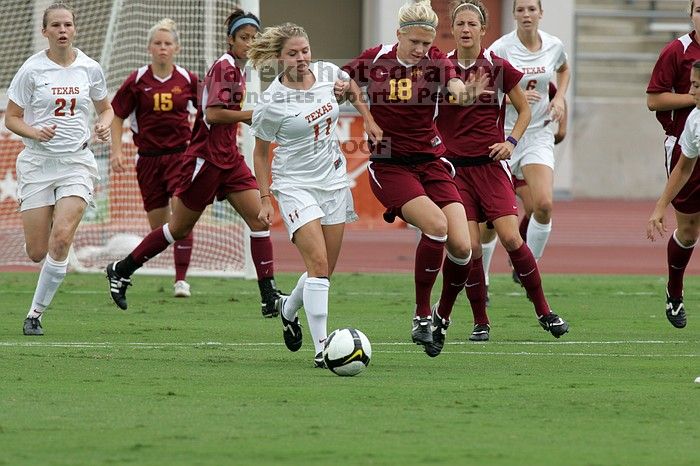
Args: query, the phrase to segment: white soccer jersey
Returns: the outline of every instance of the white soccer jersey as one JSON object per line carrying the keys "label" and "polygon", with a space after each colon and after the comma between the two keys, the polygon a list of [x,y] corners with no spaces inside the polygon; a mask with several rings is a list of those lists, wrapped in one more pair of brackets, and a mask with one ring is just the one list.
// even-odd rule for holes
{"label": "white soccer jersey", "polygon": [[345,163],[335,132],[339,114],[339,107],[333,91],[335,79],[349,80],[349,76],[336,65],[326,62],[311,63],[310,70],[316,78],[314,85],[308,90],[296,90],[283,85],[277,77],[262,95],[253,112],[251,131],[253,135],[263,140],[276,142],[279,146],[274,149],[274,158],[272,164],[272,190],[282,190],[291,187],[310,187],[323,190],[334,190],[348,186]]}
{"label": "white soccer jersey", "polygon": [[681,134],[679,143],[684,155],[689,158],[697,158],[700,153],[700,110],[694,108],[687,118],[682,134]]}
{"label": "white soccer jersey", "polygon": [[22,139],[29,152],[52,155],[77,152],[91,138],[88,122],[93,102],[107,97],[107,87],[103,72],[99,64],[79,50],[74,48],[76,59],[66,68],[48,59],[45,51],[41,51],[27,59],[14,77],[8,90],[8,98],[24,109],[24,121],[31,126],[38,127],[56,125],[56,134],[49,142],[42,142],[27,138]]}
{"label": "white soccer jersey", "polygon": [[[508,61],[524,73],[519,85],[525,90],[535,89],[542,96],[541,100],[531,105],[532,116],[528,128],[541,128],[550,120],[547,110],[549,103],[549,82],[555,80],[557,70],[568,61],[562,42],[557,37],[539,30],[542,46],[537,52],[532,52],[525,47],[517,36],[518,32],[514,31],[503,36],[492,44],[489,50]],[[512,105],[507,105],[505,124],[506,133],[511,131],[517,119],[518,113]]]}

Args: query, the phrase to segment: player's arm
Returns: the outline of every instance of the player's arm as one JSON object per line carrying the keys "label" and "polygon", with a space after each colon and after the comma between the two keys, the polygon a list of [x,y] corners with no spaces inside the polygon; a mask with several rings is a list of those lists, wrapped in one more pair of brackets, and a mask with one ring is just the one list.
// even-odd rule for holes
{"label": "player's arm", "polygon": [[693,158],[689,158],[682,154],[670,175],[663,192],[657,202],[653,212],[647,224],[647,236],[651,241],[655,241],[655,232],[662,236],[667,229],[664,220],[664,213],[670,202],[676,197],[680,190],[684,187],[691,175],[697,161],[697,157]]}
{"label": "player's arm", "polygon": [[526,130],[531,120],[531,111],[525,93],[519,85],[515,85],[508,93],[511,103],[518,114],[516,121],[510,134],[504,142],[494,144],[488,148],[491,148],[490,156],[495,160],[506,160],[511,156],[517,144]]}
{"label": "player's arm", "polygon": [[5,118],[5,125],[7,129],[19,136],[36,140],[42,142],[46,142],[52,139],[55,135],[56,125],[46,126],[38,128],[28,125],[24,120],[24,109],[10,99],[7,106]]}
{"label": "player's arm", "polygon": [[669,111],[684,108],[691,107],[695,105],[693,98],[690,94],[681,94],[670,92],[663,92],[659,93],[647,93],[647,106],[650,111]]}
{"label": "player's arm", "polygon": [[111,129],[111,133],[112,137],[111,142],[110,160],[111,168],[117,173],[123,172],[126,167],[126,159],[122,151],[122,145],[123,127],[124,119],[121,118],[115,115],[112,122]]}
{"label": "player's arm", "polygon": [[208,106],[205,111],[206,121],[212,124],[232,124],[241,122],[250,125],[251,123],[253,112],[252,110],[231,110],[221,106]]}
{"label": "player's arm", "polygon": [[95,108],[98,116],[94,128],[95,134],[99,140],[105,142],[109,141],[110,133],[110,129],[114,116],[114,111],[108,98],[104,98],[93,102]]}
{"label": "player's arm", "polygon": [[554,136],[554,141],[555,145],[560,143],[565,139],[567,131],[568,115],[567,104],[565,99],[564,101],[564,113],[562,117],[559,122],[557,131]]}
{"label": "player's arm", "polygon": [[557,90],[555,95],[551,100],[548,107],[548,112],[551,116],[553,121],[559,122],[566,111],[565,97],[569,84],[571,76],[570,69],[567,63],[564,63],[557,71]]}
{"label": "player's arm", "polygon": [[372,142],[372,143],[377,144],[382,140],[383,135],[383,131],[376,123],[365,100],[365,95],[354,80],[349,80],[349,89],[347,93],[347,100],[355,107],[362,117],[364,122],[364,130]]}
{"label": "player's arm", "polygon": [[269,156],[270,142],[256,136],[254,151],[253,150],[254,173],[260,190],[261,202],[262,206],[257,218],[266,225],[270,226],[272,222],[272,218],[274,214],[274,209],[271,200],[271,194],[269,189],[271,177],[271,170],[269,160]]}
{"label": "player's arm", "polygon": [[486,89],[489,82],[489,74],[484,71],[480,66],[476,72],[471,74],[467,81],[463,81],[458,78],[451,78],[447,84],[448,91],[456,98],[456,103],[463,106],[467,106],[475,103],[479,96],[483,94],[493,94],[494,91]]}

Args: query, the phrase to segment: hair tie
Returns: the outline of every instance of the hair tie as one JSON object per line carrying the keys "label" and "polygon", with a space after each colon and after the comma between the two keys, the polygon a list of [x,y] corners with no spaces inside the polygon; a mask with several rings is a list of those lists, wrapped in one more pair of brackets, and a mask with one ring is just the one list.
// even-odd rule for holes
{"label": "hair tie", "polygon": [[408,22],[400,23],[400,28],[402,28],[410,26],[426,26],[431,28],[435,30],[436,29],[435,25],[429,22],[425,21],[410,21]]}
{"label": "hair tie", "polygon": [[454,22],[457,13],[461,8],[466,7],[472,8],[472,9],[478,13],[481,20],[482,25],[485,24],[485,19],[483,13],[482,13],[480,8],[476,5],[471,3],[462,3],[456,7],[452,15],[452,21]]}
{"label": "hair tie", "polygon": [[247,25],[251,25],[255,26],[260,31],[260,26],[259,22],[255,19],[250,17],[241,17],[231,23],[228,33],[229,36],[233,36],[236,30],[242,26]]}

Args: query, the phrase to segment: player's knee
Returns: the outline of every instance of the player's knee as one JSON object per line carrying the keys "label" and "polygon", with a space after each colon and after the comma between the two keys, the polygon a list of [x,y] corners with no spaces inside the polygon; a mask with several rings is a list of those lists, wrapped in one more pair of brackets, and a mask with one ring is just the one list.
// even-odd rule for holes
{"label": "player's knee", "polygon": [[537,202],[534,209],[534,213],[535,217],[544,220],[546,219],[547,221],[551,218],[553,207],[553,202],[550,200],[543,200]]}
{"label": "player's knee", "polygon": [[483,252],[480,240],[474,238],[471,242],[471,252],[472,258],[477,258],[482,256]]}
{"label": "player's knee", "polygon": [[458,258],[466,258],[471,256],[472,252],[472,248],[468,242],[463,242],[456,244],[449,244],[449,240],[448,243],[447,248],[451,255]]}
{"label": "player's knee", "polygon": [[28,257],[32,262],[37,263],[41,262],[46,256],[49,250],[45,247],[35,247],[37,246],[32,247],[28,245],[26,247],[26,252]]}
{"label": "player's knee", "polygon": [[431,219],[423,225],[422,232],[426,235],[437,237],[444,237],[448,235],[448,225],[446,217],[442,216]]}
{"label": "player's knee", "polygon": [[501,242],[504,248],[508,251],[514,251],[521,247],[523,241],[518,232],[506,235],[501,238]]}
{"label": "player's knee", "polygon": [[687,247],[691,246],[696,243],[700,235],[700,229],[698,229],[698,225],[692,224],[688,225],[680,225],[678,226],[675,234],[676,238],[681,244],[682,246]]}

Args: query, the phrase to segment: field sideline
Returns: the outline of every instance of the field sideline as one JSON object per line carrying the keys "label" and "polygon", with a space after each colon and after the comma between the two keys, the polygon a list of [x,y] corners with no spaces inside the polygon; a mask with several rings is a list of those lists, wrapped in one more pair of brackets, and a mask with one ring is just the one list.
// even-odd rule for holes
{"label": "field sideline", "polygon": [[[109,301],[103,276],[69,274],[44,321],[46,337],[22,337],[21,326],[37,275],[30,273],[0,273],[0,465],[191,464],[441,464],[693,465],[700,459],[700,385],[692,382],[700,373],[700,331],[698,277],[689,277],[685,288],[690,322],[685,330],[673,329],[663,315],[663,278],[650,276],[546,275],[544,284],[553,308],[571,323],[571,333],[557,341],[537,325],[529,302],[505,274],[492,277],[492,342],[477,345],[466,340],[471,325],[465,298],[460,297],[443,355],[431,360],[410,342],[411,276],[404,274],[338,274],[331,287],[331,328],[351,325],[366,332],[375,352],[369,368],[357,378],[341,378],[310,366],[313,352],[307,340],[299,353],[289,353],[282,343],[279,321],[260,318],[255,283],[239,280],[192,278],[193,297],[183,301],[171,297],[169,278],[136,276],[129,294],[129,312],[120,311]],[[285,291],[295,283],[296,275],[284,274],[278,280]]]}

